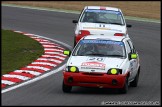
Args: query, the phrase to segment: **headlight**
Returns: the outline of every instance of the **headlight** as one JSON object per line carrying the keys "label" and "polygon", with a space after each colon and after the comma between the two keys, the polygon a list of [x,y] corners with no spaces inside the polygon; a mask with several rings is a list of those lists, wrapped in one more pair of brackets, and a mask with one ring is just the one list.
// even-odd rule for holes
{"label": "headlight", "polygon": [[122,74],[122,70],[121,69],[113,68],[111,69],[109,69],[107,73],[108,74],[114,75],[121,74]]}
{"label": "headlight", "polygon": [[79,72],[79,69],[75,66],[67,66],[65,70],[68,72]]}

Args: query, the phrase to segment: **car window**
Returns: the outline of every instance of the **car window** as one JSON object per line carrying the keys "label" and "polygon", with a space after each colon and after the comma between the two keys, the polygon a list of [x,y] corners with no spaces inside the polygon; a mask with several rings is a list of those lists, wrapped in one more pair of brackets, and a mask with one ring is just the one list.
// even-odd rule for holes
{"label": "car window", "polygon": [[124,25],[124,22],[122,14],[120,11],[104,10],[90,9],[86,9],[83,13],[83,14],[80,21],[83,22],[99,23],[103,23],[112,24]]}
{"label": "car window", "polygon": [[105,40],[81,40],[78,44],[74,51],[72,55],[79,56],[103,56],[118,57],[123,57],[127,56],[125,54],[125,48],[124,43],[119,41]]}
{"label": "car window", "polygon": [[81,13],[79,15],[78,20],[79,20],[81,16],[84,11],[84,9],[82,9]]}
{"label": "car window", "polygon": [[131,40],[128,40],[128,44],[130,45],[131,51],[131,52],[135,52],[135,49],[133,44]]}
{"label": "car window", "polygon": [[131,48],[129,44],[128,45],[128,41],[126,41],[125,44],[127,51],[127,53],[130,53],[131,52]]}
{"label": "car window", "polygon": [[133,48],[133,45],[129,39],[128,42],[128,43],[132,51]]}

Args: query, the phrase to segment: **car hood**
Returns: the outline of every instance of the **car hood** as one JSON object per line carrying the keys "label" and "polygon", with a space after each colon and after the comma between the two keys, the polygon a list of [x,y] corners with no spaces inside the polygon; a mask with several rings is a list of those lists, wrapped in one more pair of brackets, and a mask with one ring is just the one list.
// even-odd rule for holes
{"label": "car hood", "polygon": [[102,57],[86,56],[72,56],[68,61],[67,66],[74,66],[78,67],[79,71],[88,72],[98,72],[107,73],[107,71],[111,68],[120,68],[121,64],[123,63],[125,59],[112,57]]}
{"label": "car hood", "polygon": [[80,25],[80,30],[86,30],[90,31],[91,34],[104,34],[102,35],[107,34],[122,33],[126,33],[126,26],[117,25],[111,24],[106,24],[92,23],[80,23],[79,27]]}

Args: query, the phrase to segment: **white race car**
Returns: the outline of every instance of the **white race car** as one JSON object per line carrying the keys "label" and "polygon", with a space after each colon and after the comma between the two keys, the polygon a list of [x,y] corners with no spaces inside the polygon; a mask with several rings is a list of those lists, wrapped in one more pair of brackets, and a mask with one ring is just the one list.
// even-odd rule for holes
{"label": "white race car", "polygon": [[72,86],[95,87],[104,88],[118,88],[122,93],[126,93],[128,89],[128,85],[130,84],[132,86],[136,87],[138,82],[138,79],[140,71],[139,57],[137,52],[132,42],[129,37],[123,37],[125,36],[120,37],[112,36],[90,35],[92,36],[86,36],[81,39],[74,48],[72,52],[68,50],[64,50],[64,55],[68,55],[70,56],[67,62],[66,68],[63,72],[63,83],[62,88],[64,92],[70,92],[72,88]]}
{"label": "white race car", "polygon": [[86,6],[81,13],[79,17],[79,20],[73,20],[73,23],[76,23],[75,33],[74,42],[74,47],[78,41],[83,37],[87,35],[91,35],[96,34],[105,35],[110,34],[114,36],[128,36],[127,27],[131,27],[131,25],[127,25],[125,21],[125,19],[122,13],[122,11],[118,8],[111,7],[95,6]]}

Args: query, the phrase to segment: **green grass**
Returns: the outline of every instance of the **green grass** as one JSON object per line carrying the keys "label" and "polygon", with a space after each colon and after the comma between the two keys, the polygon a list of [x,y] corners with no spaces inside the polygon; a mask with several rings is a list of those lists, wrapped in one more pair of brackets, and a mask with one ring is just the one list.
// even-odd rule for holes
{"label": "green grass", "polygon": [[2,34],[1,49],[2,52],[1,57],[1,75],[2,75],[9,72],[19,69],[29,64],[33,61],[40,57],[44,52],[42,45],[40,43],[29,37],[18,33],[13,32],[9,30],[2,30]]}

